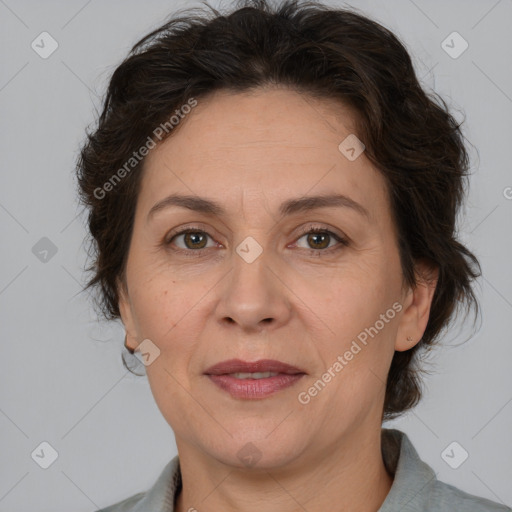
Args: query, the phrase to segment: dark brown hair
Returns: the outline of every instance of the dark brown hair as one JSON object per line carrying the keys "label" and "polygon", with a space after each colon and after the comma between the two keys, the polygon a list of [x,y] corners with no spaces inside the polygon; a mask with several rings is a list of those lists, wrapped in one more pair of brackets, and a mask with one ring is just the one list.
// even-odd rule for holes
{"label": "dark brown hair", "polygon": [[[98,305],[106,319],[119,318],[118,278],[123,281],[142,169],[143,158],[128,169],[125,162],[154,135],[154,130],[193,98],[198,100],[219,89],[237,92],[278,84],[315,97],[335,99],[357,112],[356,134],[366,147],[365,154],[386,179],[397,236],[404,282],[411,286],[417,285],[415,262],[423,260],[438,268],[439,274],[428,323],[421,341],[408,351],[394,353],[386,387],[383,419],[390,419],[413,407],[421,397],[420,366],[414,355],[423,347],[430,347],[437,341],[460,305],[479,307],[472,289],[472,280],[481,274],[477,258],[456,239],[456,217],[463,200],[468,173],[469,159],[460,127],[439,95],[425,92],[419,84],[407,49],[392,32],[354,9],[336,9],[311,1],[300,3],[290,0],[273,7],[264,0],[242,0],[233,11],[224,15],[207,4],[210,11],[193,9],[178,12],[164,24],[139,41],[112,75],[97,124],[82,147],[77,166],[81,202],[88,210],[92,264],[86,270],[94,273],[85,287],[99,289]],[[160,140],[177,131],[169,129]],[[123,176],[112,185],[112,176]]]}

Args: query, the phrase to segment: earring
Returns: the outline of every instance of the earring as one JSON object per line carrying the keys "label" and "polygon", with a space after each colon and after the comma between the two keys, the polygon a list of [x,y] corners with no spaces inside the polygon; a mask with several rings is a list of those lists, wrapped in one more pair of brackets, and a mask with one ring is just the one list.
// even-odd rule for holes
{"label": "earring", "polygon": [[412,341],[413,341],[412,337],[408,336],[407,339],[407,341],[411,342]]}
{"label": "earring", "polygon": [[134,354],[134,350],[131,348],[127,346],[127,336],[125,333],[125,338],[124,345],[127,350],[132,354]]}

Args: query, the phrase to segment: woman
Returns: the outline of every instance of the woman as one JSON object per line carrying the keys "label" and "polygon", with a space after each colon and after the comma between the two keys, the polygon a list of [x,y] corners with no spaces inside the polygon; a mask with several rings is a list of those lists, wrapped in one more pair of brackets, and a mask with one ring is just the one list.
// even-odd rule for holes
{"label": "woman", "polygon": [[151,489],[102,510],[107,511],[317,511],[326,509],[388,512],[400,510],[502,511],[511,509],[439,482],[431,468],[421,461],[405,433],[381,427],[384,420],[396,417],[416,405],[421,395],[414,359],[418,351],[431,347],[455,313],[458,300],[477,307],[471,281],[479,275],[478,260],[455,237],[455,219],[464,195],[468,158],[460,129],[443,102],[427,96],[418,83],[407,50],[389,30],[353,11],[328,8],[320,4],[288,2],[274,8],[263,1],[254,1],[228,15],[176,17],[141,40],[112,76],[99,123],[82,149],[78,170],[81,197],[89,212],[89,226],[96,249],[89,286],[98,286],[107,319],[121,318],[126,331],[125,347],[141,354],[156,403],[175,434],[178,456],[171,460]]}

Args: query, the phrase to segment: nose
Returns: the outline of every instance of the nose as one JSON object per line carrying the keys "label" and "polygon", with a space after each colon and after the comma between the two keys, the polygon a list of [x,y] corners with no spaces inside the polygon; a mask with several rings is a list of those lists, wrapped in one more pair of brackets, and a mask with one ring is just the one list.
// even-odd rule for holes
{"label": "nose", "polygon": [[236,252],[233,253],[231,270],[221,283],[219,291],[221,295],[216,312],[219,322],[232,325],[236,324],[245,331],[257,332],[268,328],[277,329],[288,321],[291,314],[291,303],[289,299],[290,292],[283,279],[275,263],[273,265],[265,250],[254,261],[248,262]]}

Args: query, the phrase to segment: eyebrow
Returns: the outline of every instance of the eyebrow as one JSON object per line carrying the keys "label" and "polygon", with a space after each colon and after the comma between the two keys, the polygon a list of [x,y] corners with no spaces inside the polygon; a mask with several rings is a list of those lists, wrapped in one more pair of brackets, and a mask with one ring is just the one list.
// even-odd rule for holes
{"label": "eyebrow", "polygon": [[[279,213],[282,217],[301,212],[305,212],[320,208],[333,207],[340,207],[349,208],[370,220],[370,215],[367,209],[349,197],[341,194],[328,194],[330,195],[306,196],[299,198],[287,200],[280,205]],[[147,222],[158,212],[170,207],[175,206],[212,216],[225,216],[227,213],[223,207],[215,201],[197,196],[187,195],[172,194],[156,203],[150,210],[147,216]]]}

